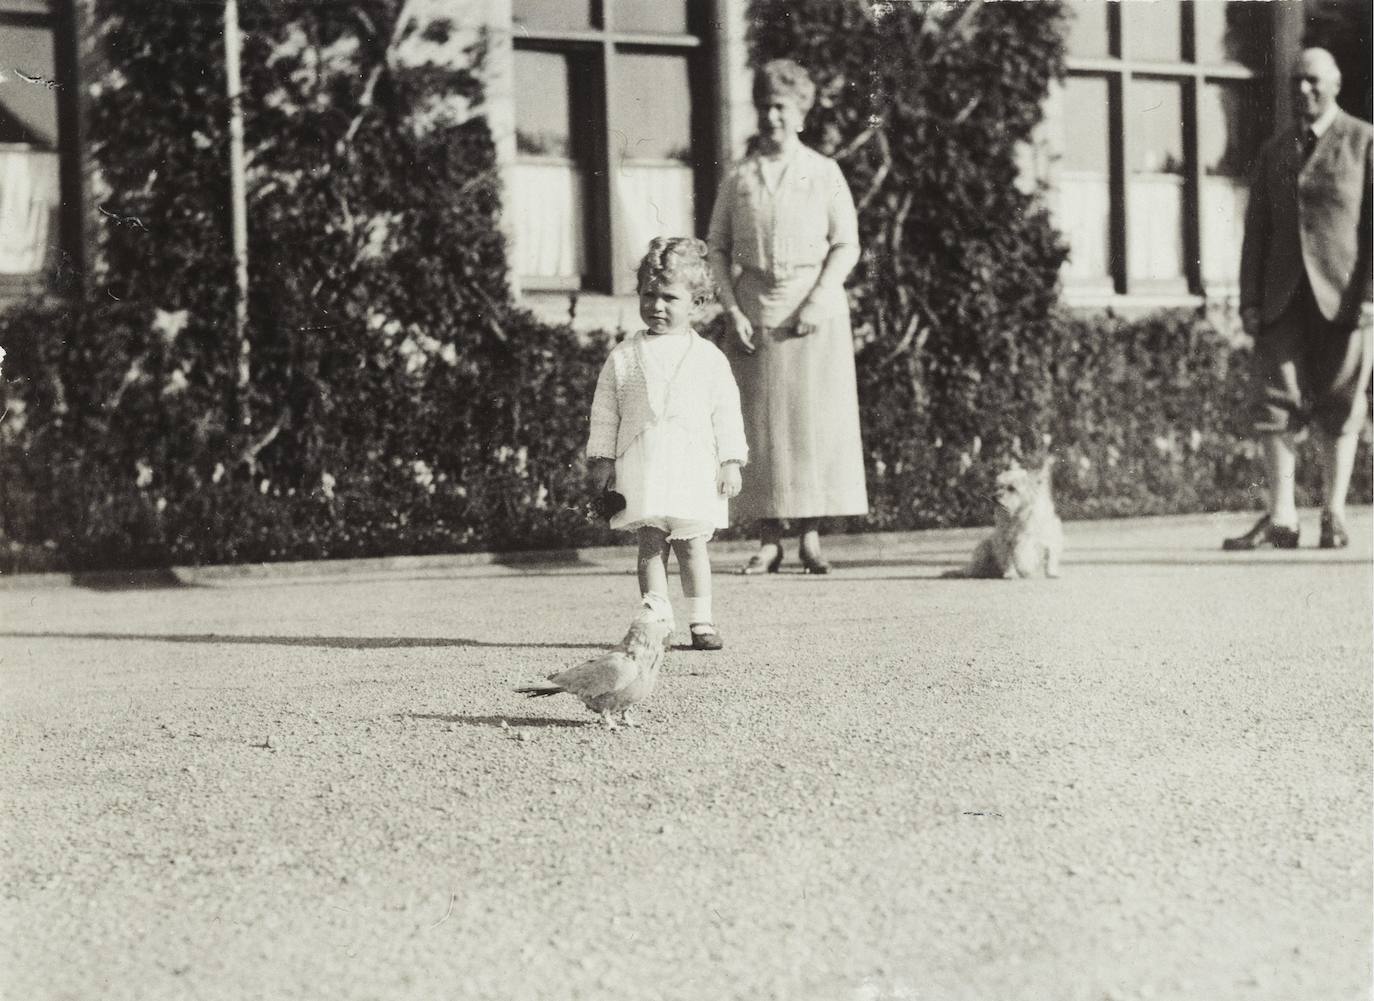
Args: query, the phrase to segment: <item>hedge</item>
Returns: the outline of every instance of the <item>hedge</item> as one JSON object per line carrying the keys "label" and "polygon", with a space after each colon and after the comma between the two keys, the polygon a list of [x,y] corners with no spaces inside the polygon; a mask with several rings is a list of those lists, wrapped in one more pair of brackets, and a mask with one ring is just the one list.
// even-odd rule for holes
{"label": "hedge", "polygon": [[[248,5],[244,19],[252,281],[248,380],[241,381],[226,237],[226,132],[216,7],[93,0],[107,71],[92,90],[92,153],[103,179],[96,262],[83,298],[35,298],[0,313],[0,342],[8,351],[0,384],[0,569],[100,568],[579,546],[614,538],[581,514],[587,498],[582,454],[591,390],[611,339],[541,323],[509,301],[491,138],[479,110],[483,40],[442,21],[411,21],[402,3]],[[1257,506],[1262,475],[1256,447],[1240,424],[1248,352],[1216,318],[1182,311],[1134,321],[1068,314],[1057,305],[1062,246],[1036,193],[1016,188],[1013,148],[1034,126],[1045,86],[1062,68],[1055,4],[895,7],[880,26],[868,18],[884,5],[756,1],[755,59],[787,51],[811,65],[822,86],[809,140],[837,155],[859,199],[865,253],[851,285],[872,513],[845,528],[899,529],[986,523],[988,482],[1007,459],[1054,450],[1061,510],[1072,518]],[[1361,464],[1355,497],[1369,499],[1368,461]],[[1316,464],[1301,466],[1309,502]]]}

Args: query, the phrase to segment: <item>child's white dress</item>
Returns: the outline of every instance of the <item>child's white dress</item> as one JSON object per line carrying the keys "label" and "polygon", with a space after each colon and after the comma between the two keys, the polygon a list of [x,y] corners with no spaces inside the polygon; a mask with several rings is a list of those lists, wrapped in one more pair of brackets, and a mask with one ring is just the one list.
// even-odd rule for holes
{"label": "child's white dress", "polygon": [[682,538],[728,526],[728,501],[717,489],[717,473],[722,461],[747,461],[738,390],[724,354],[691,330],[684,333],[650,334],[640,330],[615,347],[602,370],[592,408],[588,455],[616,459],[615,487],[626,499],[626,507],[610,521],[611,528],[632,531],[646,524],[672,523],[672,536]]}

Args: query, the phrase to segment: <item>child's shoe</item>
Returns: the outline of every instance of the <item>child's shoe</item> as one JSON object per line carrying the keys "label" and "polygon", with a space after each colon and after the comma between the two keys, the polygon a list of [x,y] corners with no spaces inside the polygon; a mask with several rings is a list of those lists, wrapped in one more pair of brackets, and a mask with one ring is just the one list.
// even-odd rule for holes
{"label": "child's shoe", "polygon": [[713,623],[706,622],[704,623],[692,623],[690,627],[691,645],[694,650],[713,651],[723,649],[723,640]]}

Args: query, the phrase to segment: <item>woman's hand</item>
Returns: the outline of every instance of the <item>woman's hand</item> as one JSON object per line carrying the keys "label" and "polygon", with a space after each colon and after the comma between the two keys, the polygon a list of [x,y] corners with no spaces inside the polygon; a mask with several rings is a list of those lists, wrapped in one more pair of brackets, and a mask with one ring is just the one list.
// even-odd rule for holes
{"label": "woman's hand", "polygon": [[609,458],[601,457],[591,459],[589,468],[592,485],[595,492],[600,493],[608,489],[611,485],[615,471],[615,461]]}
{"label": "woman's hand", "polygon": [[739,494],[742,488],[742,478],[739,463],[731,461],[721,464],[718,470],[717,479],[717,488],[718,492],[728,498],[733,498]]}
{"label": "woman's hand", "polygon": [[753,325],[741,308],[736,304],[728,310],[727,314],[731,328],[740,345],[746,354],[753,354],[755,350]]}
{"label": "woman's hand", "polygon": [[817,302],[815,298],[808,296],[799,311],[796,326],[796,335],[800,337],[809,336],[818,332],[828,312],[825,306]]}

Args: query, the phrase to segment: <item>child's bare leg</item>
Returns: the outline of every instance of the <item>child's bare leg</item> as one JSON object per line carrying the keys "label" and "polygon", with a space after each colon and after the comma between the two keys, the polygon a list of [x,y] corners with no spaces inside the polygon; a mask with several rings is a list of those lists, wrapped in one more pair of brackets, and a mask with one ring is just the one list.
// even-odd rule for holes
{"label": "child's bare leg", "polygon": [[715,630],[711,606],[711,568],[706,535],[687,540],[673,540],[672,546],[678,560],[683,590],[688,603],[688,621],[691,629],[694,649],[720,649],[719,633]]}
{"label": "child's bare leg", "polygon": [[637,567],[639,584],[641,596],[654,592],[664,596],[668,596],[667,563],[669,551],[666,532],[657,528],[646,526],[638,530],[639,549]]}
{"label": "child's bare leg", "polygon": [[[690,539],[674,539],[671,544],[679,564],[680,574],[684,595],[689,599],[704,599],[709,603],[711,596],[711,568],[706,535]],[[692,618],[692,621],[709,621],[709,617],[703,620]]]}

